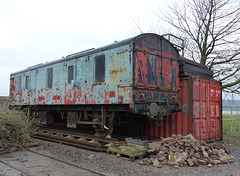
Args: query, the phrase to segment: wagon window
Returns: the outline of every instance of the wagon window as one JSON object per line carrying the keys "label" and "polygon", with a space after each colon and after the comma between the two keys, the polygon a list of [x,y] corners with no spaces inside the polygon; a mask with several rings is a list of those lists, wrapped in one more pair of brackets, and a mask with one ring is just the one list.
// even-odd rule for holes
{"label": "wagon window", "polygon": [[21,93],[22,81],[22,75],[19,75],[17,78],[17,92],[20,93]]}
{"label": "wagon window", "polygon": [[29,89],[29,76],[26,76],[25,79],[25,89]]}
{"label": "wagon window", "polygon": [[47,88],[52,88],[53,80],[53,68],[48,68],[47,71],[47,82],[46,80],[47,84]]}
{"label": "wagon window", "polygon": [[157,59],[155,55],[150,55],[149,53],[149,59],[147,63],[148,71],[147,76],[147,80],[148,84],[155,85],[155,82],[157,85],[157,63],[156,61]]}
{"label": "wagon window", "polygon": [[95,59],[95,82],[104,82],[105,78],[105,55],[99,55],[101,56],[96,56]]}
{"label": "wagon window", "polygon": [[68,69],[68,83],[71,83],[73,79],[74,66],[73,68],[73,66],[69,66]]}

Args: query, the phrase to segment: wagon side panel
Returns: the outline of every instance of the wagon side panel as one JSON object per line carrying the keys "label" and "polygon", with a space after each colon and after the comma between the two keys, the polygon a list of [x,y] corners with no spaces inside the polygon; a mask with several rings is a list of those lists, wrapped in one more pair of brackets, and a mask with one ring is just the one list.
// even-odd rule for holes
{"label": "wagon side panel", "polygon": [[79,104],[132,104],[132,54],[131,50],[128,45],[121,46],[104,51],[92,54],[83,58],[79,58],[77,61],[76,86],[76,103]]}

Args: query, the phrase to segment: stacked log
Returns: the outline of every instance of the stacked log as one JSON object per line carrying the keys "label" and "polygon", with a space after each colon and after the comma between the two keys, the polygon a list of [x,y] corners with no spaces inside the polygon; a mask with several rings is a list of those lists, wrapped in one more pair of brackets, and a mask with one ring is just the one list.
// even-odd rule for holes
{"label": "stacked log", "polygon": [[164,165],[170,165],[176,168],[187,165],[192,166],[207,165],[210,167],[214,165],[221,164],[226,164],[234,160],[234,156],[228,155],[228,151],[224,148],[218,145],[208,144],[202,141],[197,140],[190,134],[186,136],[175,136],[163,139],[158,142],[153,142],[149,144],[148,149],[149,158],[146,158],[141,161],[140,164],[145,164],[152,165],[156,167],[161,167]]}

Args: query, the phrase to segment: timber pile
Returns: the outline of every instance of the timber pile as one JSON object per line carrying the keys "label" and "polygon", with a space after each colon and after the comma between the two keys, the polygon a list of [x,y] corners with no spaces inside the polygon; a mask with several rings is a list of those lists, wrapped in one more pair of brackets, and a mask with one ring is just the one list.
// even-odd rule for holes
{"label": "timber pile", "polygon": [[191,166],[208,165],[208,167],[219,164],[226,164],[233,161],[234,157],[227,154],[230,153],[219,145],[213,145],[205,143],[205,142],[197,140],[190,134],[186,136],[176,136],[163,139],[159,142],[154,142],[149,144],[148,151],[150,158],[146,158],[141,161],[140,164],[152,165],[156,167],[161,167],[164,165],[170,165],[176,168],[187,165]]}

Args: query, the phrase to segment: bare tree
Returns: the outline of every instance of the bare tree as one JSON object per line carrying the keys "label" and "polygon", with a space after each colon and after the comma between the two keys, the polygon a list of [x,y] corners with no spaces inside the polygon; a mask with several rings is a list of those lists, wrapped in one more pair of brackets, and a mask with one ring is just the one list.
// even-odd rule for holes
{"label": "bare tree", "polygon": [[168,13],[159,17],[181,32],[185,39],[187,44],[186,49],[187,58],[192,59],[206,66],[214,72],[214,78],[222,82],[223,88],[225,92],[240,93],[240,4],[239,0],[176,0],[173,4],[169,6]]}

